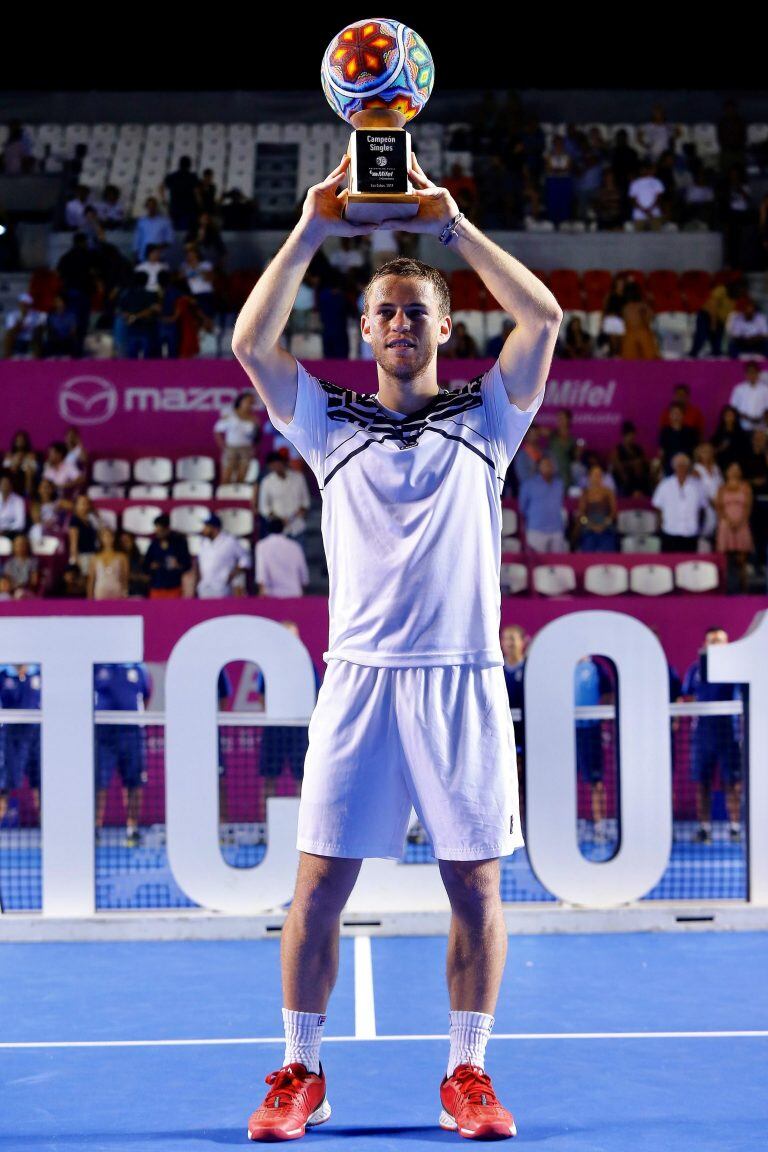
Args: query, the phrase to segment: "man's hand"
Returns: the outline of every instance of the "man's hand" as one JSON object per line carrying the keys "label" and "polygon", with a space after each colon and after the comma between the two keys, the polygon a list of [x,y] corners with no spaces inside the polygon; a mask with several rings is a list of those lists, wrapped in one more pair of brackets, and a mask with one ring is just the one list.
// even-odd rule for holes
{"label": "man's hand", "polygon": [[348,194],[346,188],[339,193],[338,189],[345,179],[350,162],[350,156],[346,154],[338,166],[320,183],[309,188],[302,210],[302,222],[314,236],[324,239],[328,236],[355,236],[372,234],[377,228],[376,224],[354,224],[344,219],[343,214]]}
{"label": "man's hand", "polygon": [[414,154],[412,154],[411,160],[412,166],[407,171],[415,192],[419,199],[418,213],[413,217],[409,218],[384,221],[378,226],[382,229],[394,229],[400,231],[440,234],[445,226],[459,213],[458,205],[448,190],[433,183],[422,170]]}

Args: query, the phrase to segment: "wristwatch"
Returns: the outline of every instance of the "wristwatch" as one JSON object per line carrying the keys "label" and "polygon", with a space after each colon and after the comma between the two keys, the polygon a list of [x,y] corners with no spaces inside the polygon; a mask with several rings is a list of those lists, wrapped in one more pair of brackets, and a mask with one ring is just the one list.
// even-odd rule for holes
{"label": "wristwatch", "polygon": [[465,218],[463,212],[458,212],[445,226],[439,235],[439,239],[442,244],[447,246],[458,235],[457,226],[460,221]]}

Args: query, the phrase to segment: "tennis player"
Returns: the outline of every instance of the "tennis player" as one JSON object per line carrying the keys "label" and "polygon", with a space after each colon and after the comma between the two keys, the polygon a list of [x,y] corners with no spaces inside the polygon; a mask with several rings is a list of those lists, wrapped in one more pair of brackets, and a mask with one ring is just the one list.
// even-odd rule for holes
{"label": "tennis player", "polygon": [[337,975],[340,917],[365,857],[401,858],[412,804],[429,835],[452,909],[447,962],[450,1009],[450,1056],[442,1084],[440,1125],[473,1139],[515,1135],[513,1115],[499,1103],[484,1065],[508,945],[500,895],[500,859],[522,843],[516,791],[515,748],[499,645],[501,488],[510,461],[539,408],[562,314],[555,299],[539,280],[464,218],[449,191],[430,182],[415,159],[409,175],[421,201],[417,217],[380,226],[432,234],[470,265],[515,324],[492,368],[465,386],[447,391],[437,384],[437,351],[451,336],[450,299],[441,273],[413,259],[394,259],[378,269],[366,289],[361,332],[377,363],[378,393],[367,396],[313,377],[279,343],[299,288],[319,247],[330,237],[369,234],[376,228],[344,220],[346,158],[323,182],[309,189],[300,220],[251,293],[237,321],[232,347],[260,394],[274,426],[293,443],[314,472],[323,496],[322,526],[330,579],[330,636],[326,675],[310,725],[298,830],[299,865],[295,893],[281,939],[286,1048],[283,1066],[268,1076],[269,1093],[248,1122],[252,1140],[294,1139],[331,1116],[319,1054],[327,1005]]}

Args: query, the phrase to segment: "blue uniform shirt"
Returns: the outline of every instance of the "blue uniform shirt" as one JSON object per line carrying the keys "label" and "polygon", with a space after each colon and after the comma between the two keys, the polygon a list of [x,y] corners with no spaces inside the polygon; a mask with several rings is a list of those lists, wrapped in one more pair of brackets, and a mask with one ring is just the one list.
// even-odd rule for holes
{"label": "blue uniform shirt", "polygon": [[6,709],[41,709],[41,680],[40,665],[26,665],[25,676],[20,676],[18,667],[14,665],[7,665],[0,668],[0,704]]}
{"label": "blue uniform shirt", "polygon": [[95,664],[94,672],[95,707],[100,710],[115,711],[143,711],[150,694],[150,683],[148,674],[143,664]]}
{"label": "blue uniform shirt", "polygon": [[[602,696],[613,691],[613,685],[605,669],[596,661],[589,659],[577,662],[574,672],[574,701],[576,706],[592,707],[600,705]],[[600,720],[590,719],[576,719],[576,727],[583,727],[600,724]]]}
{"label": "blue uniform shirt", "polygon": [[700,658],[693,662],[686,673],[683,683],[682,694],[686,696],[692,696],[698,702],[729,701],[741,698],[736,685],[727,683],[711,683],[703,676],[702,662]]}

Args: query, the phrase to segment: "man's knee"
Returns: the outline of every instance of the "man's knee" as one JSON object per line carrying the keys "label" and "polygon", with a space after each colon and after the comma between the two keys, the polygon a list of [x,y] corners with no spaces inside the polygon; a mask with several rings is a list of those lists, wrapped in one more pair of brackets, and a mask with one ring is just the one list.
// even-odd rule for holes
{"label": "man's knee", "polygon": [[354,859],[317,856],[301,852],[294,897],[294,904],[300,904],[313,911],[337,914],[341,912],[354,886],[363,861]]}
{"label": "man's knee", "polygon": [[500,867],[498,859],[478,861],[450,861],[442,860],[438,862],[442,879],[453,909],[484,909],[495,907],[500,901]]}

